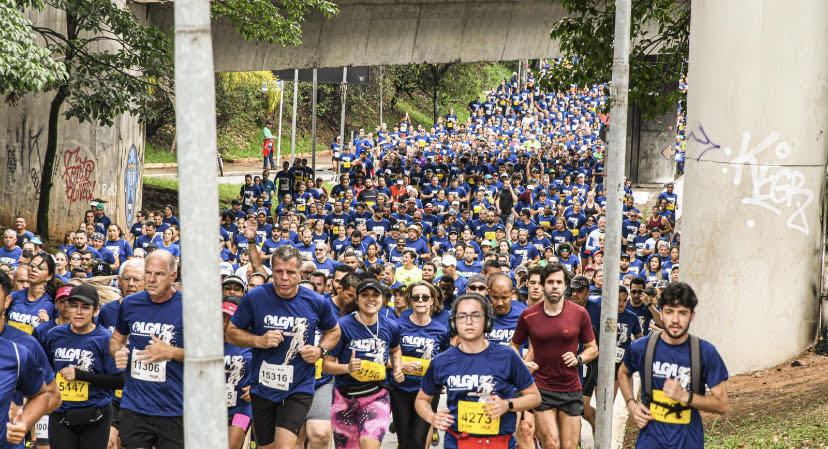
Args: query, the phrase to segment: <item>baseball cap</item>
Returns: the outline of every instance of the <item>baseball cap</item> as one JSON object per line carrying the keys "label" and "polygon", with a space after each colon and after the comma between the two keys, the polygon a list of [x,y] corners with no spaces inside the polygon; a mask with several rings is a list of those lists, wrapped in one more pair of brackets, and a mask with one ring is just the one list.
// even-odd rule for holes
{"label": "baseball cap", "polygon": [[596,267],[593,265],[587,265],[584,269],[584,271],[596,271]]}
{"label": "baseball cap", "polygon": [[103,234],[99,232],[95,232],[94,234],[93,232],[92,239],[95,240],[104,240],[104,236]]}
{"label": "baseball cap", "polygon": [[233,265],[228,262],[222,262],[220,265],[220,270],[221,276],[228,276],[233,274],[233,270],[232,266]]}
{"label": "baseball cap", "polygon": [[452,266],[457,264],[457,260],[456,259],[453,255],[447,254],[448,255],[444,255],[441,259],[441,265],[444,266]]}
{"label": "baseball cap", "polygon": [[589,280],[585,276],[581,275],[576,275],[578,276],[574,276],[570,282],[570,288],[573,290],[579,290],[583,288],[587,288],[589,285]]}
{"label": "baseball cap", "polygon": [[97,202],[96,208],[100,210],[104,210],[105,209],[105,205],[104,204],[99,202],[98,204]]}
{"label": "baseball cap", "polygon": [[656,284],[656,288],[664,288],[668,285],[668,281],[666,280],[659,280]]}
{"label": "baseball cap", "polygon": [[73,285],[63,285],[58,289],[56,294],[55,299],[56,300],[69,297],[73,288],[76,287]]}
{"label": "baseball cap", "polygon": [[72,289],[68,299],[71,300],[73,299],[82,301],[83,303],[92,305],[96,307],[99,305],[99,298],[97,290],[92,285],[88,284],[82,284],[75,286]]}
{"label": "baseball cap", "polygon": [[227,295],[222,300],[222,312],[231,316],[233,316],[235,312],[238,308],[238,306],[241,300],[240,296],[232,295]]}
{"label": "baseball cap", "polygon": [[624,253],[623,252],[620,256],[621,259],[625,259],[630,260],[630,258],[629,254]]}
{"label": "baseball cap", "polygon": [[358,294],[369,289],[373,289],[381,294],[383,293],[383,289],[379,282],[373,279],[369,279],[361,282],[357,288],[357,294]]}
{"label": "baseball cap", "polygon": [[468,285],[472,284],[473,283],[481,283],[485,285],[487,285],[487,278],[481,274],[475,274],[470,277],[468,281]]}
{"label": "baseball cap", "polygon": [[239,205],[241,204],[238,199],[234,199],[231,201],[231,205]]}
{"label": "baseball cap", "polygon": [[34,244],[41,245],[43,244],[42,240],[39,237],[35,236],[30,239],[30,242]]}
{"label": "baseball cap", "polygon": [[247,285],[246,284],[242,278],[236,275],[228,275],[222,282],[222,286],[233,283],[240,284],[243,288]]}
{"label": "baseball cap", "polygon": [[91,269],[92,276],[108,276],[112,275],[112,271],[110,265],[100,259],[95,259],[92,263],[92,271]]}
{"label": "baseball cap", "polygon": [[625,250],[636,250],[636,245],[633,243],[629,243],[625,246]]}

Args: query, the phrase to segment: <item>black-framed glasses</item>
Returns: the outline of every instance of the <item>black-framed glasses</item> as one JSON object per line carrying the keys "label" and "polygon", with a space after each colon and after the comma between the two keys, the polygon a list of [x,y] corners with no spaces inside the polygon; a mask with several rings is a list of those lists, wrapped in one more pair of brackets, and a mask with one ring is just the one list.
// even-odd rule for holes
{"label": "black-framed glasses", "polygon": [[479,291],[486,291],[486,286],[477,285],[475,286],[469,286],[468,285],[467,290],[472,292]]}
{"label": "black-framed glasses", "polygon": [[639,294],[643,293],[644,290],[636,289],[632,290],[630,290],[630,293],[633,294]]}
{"label": "black-framed glasses", "polygon": [[460,322],[466,321],[470,318],[473,323],[477,323],[481,321],[484,315],[480,312],[474,312],[470,314],[464,313],[460,313],[455,316],[455,320]]}
{"label": "black-framed glasses", "polygon": [[430,302],[431,300],[431,296],[429,295],[412,295],[411,298],[412,302]]}

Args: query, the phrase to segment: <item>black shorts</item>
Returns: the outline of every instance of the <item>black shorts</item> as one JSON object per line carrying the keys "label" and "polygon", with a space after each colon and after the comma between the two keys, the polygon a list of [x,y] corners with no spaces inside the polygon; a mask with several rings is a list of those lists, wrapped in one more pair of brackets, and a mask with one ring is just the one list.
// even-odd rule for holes
{"label": "black shorts", "polygon": [[596,358],[586,364],[586,373],[584,376],[584,380],[582,392],[582,395],[590,397],[592,396],[597,383],[598,369],[598,359]]}
{"label": "black shorts", "polygon": [[558,409],[571,416],[581,416],[583,412],[583,398],[581,390],[570,392],[557,392],[541,389],[539,389],[542,401],[540,405],[534,409],[537,411],[546,411],[552,409]]}
{"label": "black shorts", "polygon": [[109,426],[119,430],[119,420],[120,406],[120,402],[112,401],[110,405],[112,412],[112,420]]}
{"label": "black shorts", "polygon": [[183,418],[179,416],[168,417],[144,415],[121,407],[119,416],[120,426],[120,435],[123,446],[127,448],[138,448],[179,449],[184,447]]}
{"label": "black shorts", "polygon": [[305,421],[313,400],[313,396],[305,393],[297,393],[290,396],[281,402],[274,402],[251,393],[251,402],[253,418],[253,423],[257,444],[261,446],[271,444],[275,439],[275,429],[279,427],[290,431],[298,436]]}

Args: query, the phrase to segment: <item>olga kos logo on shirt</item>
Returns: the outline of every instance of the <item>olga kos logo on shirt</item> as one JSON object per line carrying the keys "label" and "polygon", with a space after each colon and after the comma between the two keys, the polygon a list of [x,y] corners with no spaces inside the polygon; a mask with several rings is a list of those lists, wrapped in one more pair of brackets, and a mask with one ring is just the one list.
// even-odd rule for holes
{"label": "olga kos logo on shirt", "polygon": [[494,391],[494,384],[495,386],[494,376],[488,375],[482,375],[473,374],[469,375],[453,375],[448,377],[446,383],[447,387],[451,390],[477,390],[478,395],[487,392],[490,394]]}
{"label": "olga kos logo on shirt", "polygon": [[171,324],[144,322],[137,321],[132,324],[131,334],[148,337],[155,335],[166,344],[173,345],[175,338],[175,326]]}
{"label": "olga kos logo on shirt", "polygon": [[690,383],[691,371],[690,367],[680,366],[674,363],[654,361],[653,364],[653,377],[664,378],[662,379],[675,378],[681,383],[683,389],[687,390],[688,386]]}
{"label": "olga kos logo on shirt", "polygon": [[94,355],[91,351],[74,348],[64,348],[56,348],[54,354],[54,361],[67,362],[85,371],[90,371],[95,359],[94,360]]}
{"label": "olga kos logo on shirt", "polygon": [[500,342],[502,344],[508,345],[511,340],[514,333],[514,329],[494,329],[485,336],[487,340]]}
{"label": "olga kos logo on shirt", "polygon": [[379,339],[371,338],[367,339],[352,340],[349,344],[349,349],[361,352],[365,352],[367,356],[372,357],[374,362],[384,364],[385,360],[386,342]]}
{"label": "olga kos logo on shirt", "polygon": [[266,315],[263,319],[264,327],[282,330],[299,326],[307,326],[307,318],[299,317],[270,315]]}
{"label": "olga kos logo on shirt", "polygon": [[24,313],[18,312],[10,311],[8,315],[10,321],[26,324],[30,324],[32,327],[36,327],[41,323],[40,319],[36,316]]}
{"label": "olga kos logo on shirt", "polygon": [[229,356],[231,355],[225,355],[224,360],[225,366],[225,370],[228,375],[226,382],[228,385],[237,386],[244,376],[244,357],[240,355]]}
{"label": "olga kos logo on shirt", "polygon": [[415,347],[422,353],[422,358],[426,360],[432,360],[435,346],[435,341],[432,339],[420,336],[405,335],[401,337],[401,345]]}

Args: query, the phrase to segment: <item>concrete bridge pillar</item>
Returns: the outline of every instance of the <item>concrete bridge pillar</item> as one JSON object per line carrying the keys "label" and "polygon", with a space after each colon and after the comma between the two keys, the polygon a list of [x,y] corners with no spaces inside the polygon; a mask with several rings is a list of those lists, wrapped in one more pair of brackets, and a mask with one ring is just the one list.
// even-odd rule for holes
{"label": "concrete bridge pillar", "polygon": [[688,143],[680,277],[692,285],[701,300],[691,330],[717,345],[732,373],[750,371],[785,361],[810,344],[815,337],[823,239],[823,201],[825,193],[828,115],[828,9],[820,0],[695,0],[692,8],[688,104]]}

